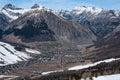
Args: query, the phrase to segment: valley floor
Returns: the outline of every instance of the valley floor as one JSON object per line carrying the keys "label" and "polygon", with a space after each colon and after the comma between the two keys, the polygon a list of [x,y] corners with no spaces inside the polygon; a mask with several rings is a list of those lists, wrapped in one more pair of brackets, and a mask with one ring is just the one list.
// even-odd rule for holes
{"label": "valley floor", "polygon": [[[0,80],[10,80],[14,78],[17,78],[13,80],[21,80],[25,78],[25,80],[70,80],[83,79],[83,80],[88,78],[92,80],[92,79],[99,80],[99,75],[100,76],[107,75],[120,74],[120,58],[112,58],[104,60],[103,60],[96,62],[92,62],[92,60],[90,59],[84,59],[81,54],[80,50],[79,50],[75,48],[71,48],[60,46],[60,44],[56,43],[54,43],[54,47],[52,42],[49,46],[53,48],[50,49],[49,47],[49,52],[48,50],[48,48],[45,47],[48,46],[47,42],[47,45],[43,48],[40,49],[43,50],[46,48],[47,50],[44,51],[48,51],[48,52],[41,52],[37,51],[33,49],[27,48],[25,48],[23,52],[27,51],[26,55],[28,55],[28,53],[34,54],[34,56],[26,61],[15,63],[17,64],[13,64],[2,66],[0,66],[0,73],[1,75]],[[18,52],[14,47],[13,45],[12,48],[14,49],[5,48],[8,46],[12,46],[10,45],[1,43],[1,48],[5,49],[4,50],[12,55],[17,54],[12,52]],[[43,44],[42,47],[46,44],[44,43],[45,44],[42,43]],[[3,56],[5,55],[4,54],[0,54]],[[8,55],[6,54],[5,54],[6,57]],[[24,48],[23,46],[22,48]],[[98,78],[96,78],[97,76]],[[41,43],[40,44],[41,46]],[[38,54],[35,54],[36,53]],[[78,56],[79,55],[81,56]]]}

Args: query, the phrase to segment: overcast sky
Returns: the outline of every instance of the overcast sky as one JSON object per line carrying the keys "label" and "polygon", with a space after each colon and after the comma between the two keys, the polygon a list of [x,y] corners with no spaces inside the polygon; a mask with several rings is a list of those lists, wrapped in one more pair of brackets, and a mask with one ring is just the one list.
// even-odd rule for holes
{"label": "overcast sky", "polygon": [[72,9],[77,6],[90,6],[99,7],[107,9],[111,9],[120,10],[120,0],[0,0],[0,7],[2,7],[6,4],[10,3],[15,5],[19,7],[26,8],[30,8],[33,4],[38,3],[40,5],[44,6],[48,8],[55,9]]}

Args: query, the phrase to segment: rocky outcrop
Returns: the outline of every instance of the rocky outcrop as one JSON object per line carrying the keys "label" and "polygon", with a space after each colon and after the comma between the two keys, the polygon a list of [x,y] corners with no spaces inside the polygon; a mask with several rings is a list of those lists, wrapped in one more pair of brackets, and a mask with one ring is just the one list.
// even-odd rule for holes
{"label": "rocky outcrop", "polygon": [[31,8],[32,9],[33,9],[41,7],[37,4],[34,4]]}

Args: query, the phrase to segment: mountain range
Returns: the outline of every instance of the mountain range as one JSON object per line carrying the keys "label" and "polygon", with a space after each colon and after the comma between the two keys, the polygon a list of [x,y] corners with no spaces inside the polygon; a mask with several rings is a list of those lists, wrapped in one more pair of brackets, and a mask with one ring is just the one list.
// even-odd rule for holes
{"label": "mountain range", "polygon": [[[116,10],[108,10],[100,8],[93,7],[87,6],[78,6],[71,10],[55,10],[57,11],[49,9],[46,8],[47,9],[45,10],[50,10],[52,12],[56,15],[64,17],[64,18],[69,20],[72,21],[76,22],[83,25],[84,26],[88,27],[97,37],[102,37],[108,34],[108,33],[113,31],[113,29],[114,29],[119,25],[120,17],[120,12]],[[2,8],[0,14],[1,12],[1,17],[5,16],[3,17],[5,18],[0,18],[2,23],[3,19],[4,21],[2,25],[4,24],[5,26],[10,22],[13,20],[17,19],[20,16],[24,13],[32,9],[39,8],[43,8],[45,9],[44,7],[40,6],[36,4],[31,7],[31,9],[26,9],[18,8],[11,4],[8,4],[6,5]],[[1,29],[3,29],[2,26]]]}
{"label": "mountain range", "polygon": [[97,37],[101,37],[105,36],[109,33],[113,31],[113,29],[114,29],[119,25],[120,19],[120,12],[116,10],[108,10],[100,8],[85,6],[79,6],[74,9],[70,11],[65,10],[61,10],[57,12],[58,14],[58,15],[62,16],[67,19],[78,23],[83,25],[89,28]]}
{"label": "mountain range", "polygon": [[[78,6],[71,10],[56,10],[48,9],[44,7],[37,4],[33,5],[30,9],[25,9],[17,7],[11,4],[7,4],[2,8],[0,10],[0,63],[0,68],[2,71],[0,74],[4,74],[12,72],[17,72],[18,68],[19,69],[24,71],[20,73],[29,75],[31,73],[22,73],[27,69],[23,69],[24,66],[25,68],[29,66],[33,68],[33,70],[35,66],[46,65],[44,64],[40,64],[45,62],[49,64],[49,63],[56,64],[54,69],[63,69],[68,68],[75,63],[81,63],[85,64],[112,58],[119,58],[120,56],[119,51],[120,53],[120,45],[119,47],[120,41],[119,39],[120,35],[120,11],[116,10],[109,10],[101,8],[86,6]],[[7,67],[11,66],[16,68],[15,69],[7,68],[2,69],[1,67],[5,65]],[[48,67],[40,71],[54,70]],[[18,67],[14,67],[16,66],[13,64],[21,65]],[[15,58],[16,59],[8,58],[11,57],[11,56]]]}

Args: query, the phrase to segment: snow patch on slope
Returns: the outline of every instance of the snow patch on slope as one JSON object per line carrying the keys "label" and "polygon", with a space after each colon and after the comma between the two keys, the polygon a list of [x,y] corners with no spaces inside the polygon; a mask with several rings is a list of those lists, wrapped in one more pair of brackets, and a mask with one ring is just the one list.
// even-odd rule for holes
{"label": "snow patch on slope", "polygon": [[95,7],[86,6],[79,6],[75,7],[75,9],[72,9],[78,12],[76,13],[79,14],[83,12],[89,12],[93,13],[98,14],[104,9]]}
{"label": "snow patch on slope", "polygon": [[[110,58],[112,59],[108,59],[101,61],[96,62],[92,64],[83,65],[79,65],[74,67],[68,68],[68,70],[78,70],[87,68],[98,65],[99,64],[104,62],[108,63],[116,60],[120,60],[120,58],[115,58],[117,59],[114,58]],[[47,75],[53,73],[59,72],[63,72],[65,70],[56,70],[54,71],[42,72],[41,74],[43,75]],[[95,76],[93,80],[109,80],[109,79],[104,78],[106,79],[97,78],[96,79]],[[119,80],[120,78],[119,76],[119,79],[116,79],[115,80]],[[114,79],[110,79],[110,80],[114,80]],[[85,80],[83,79],[82,79],[80,80]],[[119,73],[118,75],[120,75]],[[87,80],[89,80],[88,78]]]}
{"label": "snow patch on slope", "polygon": [[83,69],[95,66],[101,63],[105,63],[104,62],[108,63],[116,60],[120,60],[120,58],[115,58],[117,59],[114,58],[110,58],[112,59],[108,59],[101,61],[96,62],[91,64],[81,65],[75,66],[67,69],[70,70],[76,70]]}
{"label": "snow patch on slope", "polygon": [[0,66],[11,64],[17,63],[17,62],[21,61],[25,61],[30,58],[31,58],[31,57],[23,52],[18,51],[14,49],[14,47],[9,44],[2,42],[0,42]]}
{"label": "snow patch on slope", "polygon": [[56,70],[54,71],[42,72],[42,75],[47,75],[51,73],[59,72],[63,72],[63,70]]}
{"label": "snow patch on slope", "polygon": [[[93,80],[120,80],[120,74],[115,74],[113,75],[107,75],[95,77],[93,77]],[[82,80],[91,80],[88,78],[86,79],[79,79]]]}
{"label": "snow patch on slope", "polygon": [[[7,80],[11,80],[17,78],[19,76],[11,75],[0,75],[0,80],[4,80],[2,79]],[[8,79],[3,79],[6,78]]]}
{"label": "snow patch on slope", "polygon": [[26,52],[31,53],[40,54],[42,53],[34,49],[25,48]]}

